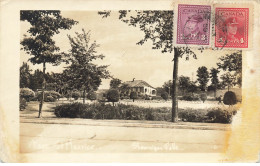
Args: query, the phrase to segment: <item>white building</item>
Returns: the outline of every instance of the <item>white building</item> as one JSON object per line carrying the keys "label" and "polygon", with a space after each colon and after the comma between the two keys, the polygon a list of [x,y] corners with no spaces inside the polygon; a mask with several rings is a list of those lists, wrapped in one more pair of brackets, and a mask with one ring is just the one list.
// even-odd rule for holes
{"label": "white building", "polygon": [[128,85],[129,91],[128,89],[128,93],[129,95],[132,91],[137,92],[138,96],[139,95],[156,96],[156,89],[146,82],[142,80],[137,80],[133,79],[132,81],[127,81],[122,84],[124,84]]}

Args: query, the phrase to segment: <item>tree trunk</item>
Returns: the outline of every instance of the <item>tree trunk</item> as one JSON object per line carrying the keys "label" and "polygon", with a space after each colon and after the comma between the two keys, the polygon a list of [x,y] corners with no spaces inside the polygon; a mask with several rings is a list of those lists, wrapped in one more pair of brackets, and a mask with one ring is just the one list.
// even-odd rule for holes
{"label": "tree trunk", "polygon": [[177,122],[178,118],[178,102],[177,98],[178,94],[177,89],[178,73],[178,67],[179,53],[177,48],[175,46],[174,49],[174,59],[173,76],[173,81],[172,88],[173,92],[172,97],[172,122]]}
{"label": "tree trunk", "polygon": [[83,104],[85,104],[85,101],[86,91],[84,87],[83,96]]}
{"label": "tree trunk", "polygon": [[41,100],[39,106],[39,111],[38,118],[41,118],[42,116],[42,110],[44,99],[44,93],[46,85],[45,75],[46,65],[44,61],[43,64],[43,79],[42,88],[42,92],[41,96],[42,94]]}

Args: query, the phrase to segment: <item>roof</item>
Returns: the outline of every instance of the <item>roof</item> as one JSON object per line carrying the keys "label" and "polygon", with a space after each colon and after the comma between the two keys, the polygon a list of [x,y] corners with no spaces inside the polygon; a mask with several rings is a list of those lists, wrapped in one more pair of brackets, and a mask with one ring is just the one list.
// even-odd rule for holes
{"label": "roof", "polygon": [[130,87],[142,87],[147,86],[151,88],[155,88],[153,87],[149,84],[146,82],[142,80],[135,80],[133,81],[127,81],[123,83],[126,84]]}

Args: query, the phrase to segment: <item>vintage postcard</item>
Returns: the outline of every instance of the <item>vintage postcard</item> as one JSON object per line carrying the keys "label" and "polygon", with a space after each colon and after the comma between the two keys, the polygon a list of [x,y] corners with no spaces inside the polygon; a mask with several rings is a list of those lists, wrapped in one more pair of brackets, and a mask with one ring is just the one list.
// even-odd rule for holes
{"label": "vintage postcard", "polygon": [[158,1],[149,0],[133,1],[45,1],[22,1],[14,0],[8,1],[2,0],[0,6],[1,19],[0,94],[0,158],[2,162],[19,162],[23,163],[46,162],[128,163],[215,162],[219,163],[242,162],[259,162],[260,138],[260,122],[259,69],[260,65],[259,48],[260,43],[259,22],[259,1],[199,1],[174,1],[170,0]]}

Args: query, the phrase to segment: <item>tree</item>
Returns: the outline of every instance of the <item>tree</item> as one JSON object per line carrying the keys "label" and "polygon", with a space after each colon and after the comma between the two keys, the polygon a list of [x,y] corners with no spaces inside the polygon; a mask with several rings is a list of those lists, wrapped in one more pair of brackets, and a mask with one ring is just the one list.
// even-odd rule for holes
{"label": "tree", "polygon": [[[196,59],[196,54],[188,47],[173,47],[173,10],[155,10],[137,11],[133,11],[119,10],[119,19],[130,26],[138,27],[145,33],[144,38],[137,42],[138,45],[142,45],[149,40],[152,41],[152,49],[160,49],[162,53],[169,53],[174,52],[174,56],[173,60],[174,64],[173,69],[173,82],[171,90],[172,92],[172,122],[176,122],[178,119],[178,104],[177,95],[178,70],[179,58],[186,54],[186,59],[187,61],[191,55]],[[111,15],[111,11],[100,11],[97,13],[101,15],[105,18]]]}
{"label": "tree", "polygon": [[236,79],[237,78],[233,75],[229,73],[226,73],[220,76],[222,77],[220,77],[222,80],[222,85],[225,89],[227,86],[228,90],[229,91],[231,87],[235,86],[237,84]]}
{"label": "tree", "polygon": [[108,101],[113,103],[113,107],[114,106],[114,102],[118,102],[119,100],[119,96],[120,98],[118,90],[114,89],[110,89],[107,93],[107,97]]}
{"label": "tree", "polygon": [[[59,47],[55,46],[55,42],[52,38],[54,35],[59,33],[59,30],[64,29],[64,30],[71,29],[72,26],[78,22],[71,19],[64,18],[60,15],[60,11],[48,10],[22,10],[20,13],[20,20],[30,22],[31,26],[27,32],[31,35],[29,37],[25,36],[21,43],[25,51],[32,56],[29,61],[34,64],[43,64],[43,75],[45,76],[46,66],[46,62],[54,65],[58,65],[61,61],[62,57],[59,51]],[[39,109],[39,113],[38,117],[41,117],[42,108],[44,99],[44,92],[46,85],[45,78],[43,78],[42,89],[42,98],[40,102]]]}
{"label": "tree", "polygon": [[180,76],[178,82],[178,86],[181,91],[182,89],[183,95],[185,91],[186,90],[189,88],[190,84],[190,78],[189,77],[181,76]]}
{"label": "tree", "polygon": [[188,92],[191,92],[193,96],[194,92],[195,92],[199,89],[198,88],[196,84],[196,81],[190,81],[190,83],[188,84],[190,84],[188,88]]}
{"label": "tree", "polygon": [[108,78],[110,77],[109,73],[107,69],[108,65],[98,65],[93,63],[92,61],[95,60],[100,59],[102,60],[105,56],[102,54],[98,54],[96,49],[100,46],[95,41],[91,44],[90,37],[90,30],[86,33],[84,29],[82,29],[82,33],[77,33],[76,31],[76,37],[71,37],[69,34],[68,37],[70,42],[71,48],[68,54],[65,54],[70,65],[68,68],[69,74],[71,78],[71,83],[70,85],[76,89],[82,89],[83,91],[83,103],[85,103],[86,93],[88,91],[96,91],[100,85],[101,83],[101,79],[104,78]]}
{"label": "tree", "polygon": [[214,93],[214,97],[216,97],[216,91],[219,87],[219,81],[218,76],[219,70],[215,68],[212,68],[210,71],[211,85],[213,87]]}
{"label": "tree", "polygon": [[129,90],[129,85],[124,83],[119,86],[119,90],[121,94],[126,94]]}
{"label": "tree", "polygon": [[241,50],[230,54],[228,54],[219,58],[220,62],[218,64],[217,62],[218,68],[219,69],[223,69],[221,70],[226,71],[228,72],[235,77],[235,81],[234,84],[239,86],[240,88],[242,85],[242,52]]}
{"label": "tree", "polygon": [[133,92],[130,93],[130,99],[134,100],[133,101],[133,103],[136,98],[137,100],[137,93],[133,91]]}
{"label": "tree", "polygon": [[43,72],[38,69],[36,69],[32,75],[30,77],[30,81],[29,88],[35,91],[38,89],[40,89],[42,87],[43,79],[44,79]]}
{"label": "tree", "polygon": [[97,95],[94,91],[90,91],[87,95],[87,99],[88,99],[92,101],[97,99]]}
{"label": "tree", "polygon": [[174,94],[172,93],[173,89],[172,88],[173,84],[171,80],[168,80],[170,81],[164,82],[164,83],[162,87],[163,87],[166,92],[170,95]]}
{"label": "tree", "polygon": [[113,78],[110,82],[110,89],[118,89],[120,84],[121,84],[121,80],[116,78]]}
{"label": "tree", "polygon": [[20,88],[25,88],[30,86],[30,82],[31,72],[32,71],[27,63],[23,62],[22,66],[20,68]]}
{"label": "tree", "polygon": [[161,94],[161,97],[166,101],[167,101],[169,96],[167,92],[165,92]]}
{"label": "tree", "polygon": [[197,78],[198,76],[197,81],[199,82],[199,86],[201,90],[202,91],[206,91],[207,89],[207,84],[209,80],[209,74],[207,68],[204,66],[200,67],[199,67],[197,71]]}

